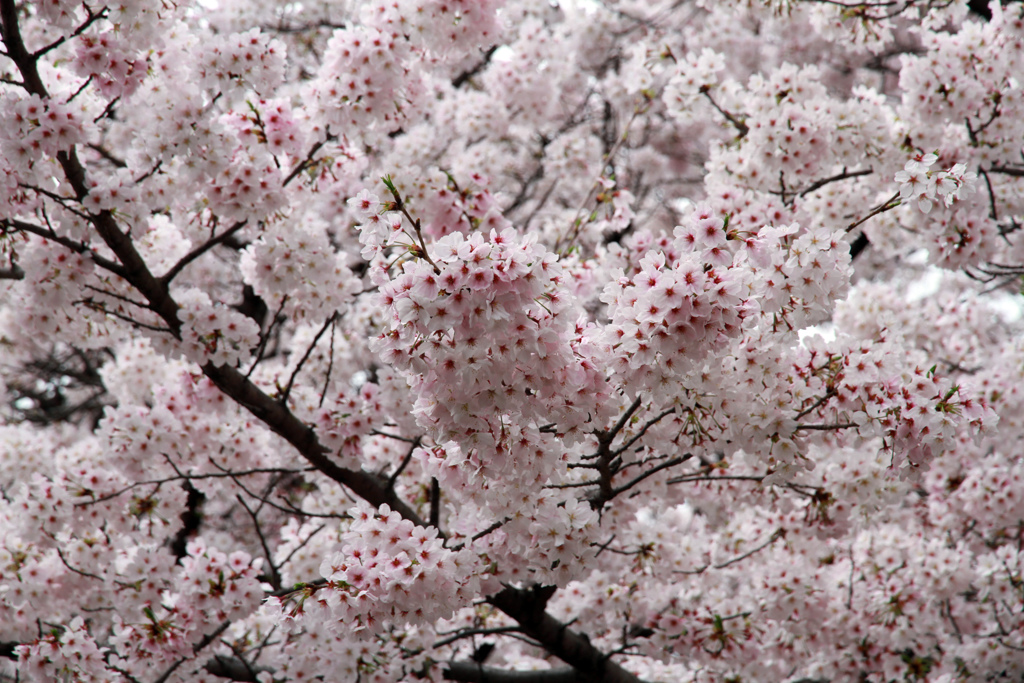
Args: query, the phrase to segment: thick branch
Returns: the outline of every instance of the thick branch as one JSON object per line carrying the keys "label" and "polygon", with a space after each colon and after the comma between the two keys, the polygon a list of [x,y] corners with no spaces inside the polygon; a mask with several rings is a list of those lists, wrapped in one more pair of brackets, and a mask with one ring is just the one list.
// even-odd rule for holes
{"label": "thick branch", "polygon": [[1017,177],[1024,177],[1024,168],[1019,168],[1007,166],[994,166],[987,170],[990,172]]}
{"label": "thick branch", "polygon": [[59,236],[47,228],[13,218],[0,219],[0,226],[7,228],[3,231],[17,231],[37,235],[49,241],[58,243],[76,253],[86,255],[98,266],[116,275],[124,277],[124,270],[121,265],[97,254],[90,246],[67,237]]}
{"label": "thick branch", "polygon": [[0,268],[0,280],[6,279],[11,280],[22,280],[25,276],[25,272],[17,264],[13,264],[8,268]]}
{"label": "thick branch", "polygon": [[205,671],[209,674],[234,681],[249,683],[254,683],[258,681],[257,675],[262,672],[270,670],[266,667],[260,667],[254,666],[237,657],[230,657],[222,655],[216,655],[204,664]]}
{"label": "thick branch", "polygon": [[461,681],[465,683],[587,683],[591,680],[582,675],[573,668],[564,668],[545,670],[528,670],[524,671],[506,670],[493,667],[485,667],[475,662],[450,662],[444,672],[444,680]]}
{"label": "thick branch", "polygon": [[423,527],[426,523],[387,485],[387,481],[370,473],[351,470],[339,466],[330,459],[328,451],[318,440],[313,429],[243,376],[236,368],[208,364],[202,367],[204,374],[228,396],[248,410],[268,427],[295,447],[304,458],[325,475],[349,488],[360,497],[375,506],[387,504],[405,518]]}
{"label": "thick branch", "polygon": [[471,68],[457,75],[452,81],[452,86],[457,89],[488,66],[493,56],[497,50],[498,46],[494,45],[485,52],[483,59]]}
{"label": "thick branch", "polygon": [[607,655],[593,646],[587,637],[569,629],[567,624],[562,623],[545,612],[546,602],[554,591],[554,587],[535,587],[528,590],[509,587],[488,598],[488,602],[519,623],[523,633],[537,641],[549,652],[568,664],[577,672],[578,680],[590,683],[640,683],[638,678],[622,668]]}
{"label": "thick branch", "polygon": [[[420,525],[425,524],[381,479],[365,472],[349,470],[339,466],[330,459],[327,449],[318,441],[313,430],[235,369],[208,363],[203,368],[204,374],[232,399],[241,405],[296,448],[304,458],[324,474],[353,490],[356,494],[375,506],[387,504],[404,517]],[[135,247],[130,236],[122,231],[109,210],[88,216],[96,230],[123,265],[120,275],[139,291],[148,301],[152,310],[165,320],[174,336],[179,336],[181,324],[177,317],[178,305],[170,296],[167,282],[155,277]],[[3,37],[9,54],[18,67],[29,90],[44,99],[48,94],[39,76],[35,58],[25,50],[19,31],[14,0],[0,0],[0,17],[3,21]],[[80,200],[88,194],[85,169],[73,148],[57,156],[69,183]]]}
{"label": "thick branch", "polygon": [[[90,221],[106,244],[111,248],[123,265],[123,272],[117,273],[133,284],[150,303],[153,310],[166,320],[176,335],[181,326],[177,318],[177,304],[171,299],[166,287],[153,276],[135,247],[131,238],[119,228],[112,214],[105,210],[89,216]],[[8,54],[18,67],[28,91],[44,99],[48,99],[49,95],[40,77],[36,57],[28,52],[21,37],[16,8],[14,0],[0,0],[0,16],[2,20],[3,38]],[[71,147],[68,151],[58,152],[57,159],[77,199],[81,200],[89,194],[85,169],[79,160],[75,148]]]}

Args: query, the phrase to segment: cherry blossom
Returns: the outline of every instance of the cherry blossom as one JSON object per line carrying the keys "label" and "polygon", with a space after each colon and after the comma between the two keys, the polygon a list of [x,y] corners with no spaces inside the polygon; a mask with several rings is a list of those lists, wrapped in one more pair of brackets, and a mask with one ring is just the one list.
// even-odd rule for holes
{"label": "cherry blossom", "polygon": [[1020,280],[1024,273],[1024,12],[1020,3],[607,0],[359,0],[352,2],[0,2],[0,679],[28,681],[181,682],[425,681],[776,682],[1010,681],[1024,676],[1021,530],[1024,525],[1024,328]]}

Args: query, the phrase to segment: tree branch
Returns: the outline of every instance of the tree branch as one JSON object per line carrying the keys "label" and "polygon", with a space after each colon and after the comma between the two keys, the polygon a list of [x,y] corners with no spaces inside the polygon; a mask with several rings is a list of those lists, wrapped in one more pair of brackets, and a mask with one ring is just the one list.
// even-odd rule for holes
{"label": "tree branch", "polygon": [[445,680],[469,683],[588,683],[592,680],[582,675],[573,668],[563,668],[544,670],[529,670],[521,671],[500,669],[495,667],[485,667],[475,662],[449,662],[443,674]]}
{"label": "tree branch", "polygon": [[452,81],[452,86],[457,89],[485,68],[490,62],[498,47],[496,44],[485,52],[482,60],[472,67],[456,76]]}
{"label": "tree branch", "polygon": [[537,641],[549,652],[571,666],[576,672],[577,680],[592,683],[640,683],[639,679],[611,660],[609,656],[594,647],[586,636],[578,633],[545,612],[546,603],[557,589],[551,586],[541,587],[535,586],[529,589],[506,588],[497,594],[488,598],[488,602],[519,623],[523,633]]}
{"label": "tree branch", "polygon": [[193,261],[217,245],[222,243],[246,226],[247,222],[243,220],[238,222],[221,234],[206,241],[204,243],[193,249],[170,268],[164,275],[159,278],[159,281],[166,286],[188,265]]}

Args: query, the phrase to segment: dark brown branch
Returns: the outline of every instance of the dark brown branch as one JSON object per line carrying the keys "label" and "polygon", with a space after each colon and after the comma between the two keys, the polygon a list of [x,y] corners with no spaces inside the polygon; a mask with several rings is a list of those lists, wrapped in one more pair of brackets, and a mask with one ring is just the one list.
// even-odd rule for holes
{"label": "dark brown branch", "polygon": [[346,469],[338,465],[331,459],[327,450],[318,440],[313,429],[298,418],[289,410],[264,392],[234,368],[209,364],[203,366],[203,373],[228,396],[245,408],[273,431],[291,444],[308,462],[325,475],[351,489],[354,493],[374,506],[388,505],[405,518],[422,527],[426,523],[391,489],[386,486],[386,481],[370,473]]}
{"label": "dark brown branch", "polygon": [[169,541],[169,549],[180,562],[187,554],[187,546],[189,539],[198,532],[202,524],[203,516],[200,510],[207,497],[192,485],[190,479],[185,479],[184,487],[187,492],[186,505],[180,516],[182,522],[182,526]]}
{"label": "dark brown branch", "polygon": [[571,666],[576,672],[577,680],[592,683],[639,683],[639,679],[610,659],[608,655],[595,648],[587,637],[572,630],[568,626],[545,612],[547,602],[556,589],[552,587],[535,587],[528,589],[506,588],[497,594],[488,598],[488,602],[516,621],[520,626],[523,633],[537,641],[549,652]]}
{"label": "dark brown branch", "polygon": [[[260,341],[258,346],[256,355],[251,366],[245,375],[247,381],[263,359],[271,333],[278,324],[286,319],[282,315],[283,310],[289,299],[288,295],[284,295],[278,308],[272,317],[266,330],[262,330],[263,324],[263,320],[256,321],[261,327]],[[243,290],[243,305],[245,302],[245,290]]]}
{"label": "dark brown branch", "polygon": [[238,221],[230,228],[221,234],[206,241],[204,243],[193,249],[170,268],[164,275],[159,278],[160,283],[166,287],[185,267],[211,249],[221,243],[228,239],[246,226],[247,221]]}
{"label": "dark brown branch", "polygon": [[664,411],[646,422],[640,430],[631,439],[614,451],[614,455],[620,455],[630,449],[637,441],[643,437],[650,428],[666,417],[675,413],[675,407]]}
{"label": "dark brown branch", "polygon": [[485,52],[482,60],[469,69],[457,75],[452,81],[452,86],[457,89],[470,80],[474,76],[481,72],[490,63],[491,59],[497,50],[498,46],[494,45]]}
{"label": "dark brown branch", "polygon": [[496,628],[485,628],[461,630],[452,635],[437,642],[432,646],[435,648],[443,647],[459,640],[480,635],[490,635],[512,633],[520,633],[519,627],[498,627]]}
{"label": "dark brown branch", "polygon": [[251,519],[258,538],[265,555],[269,569],[268,576],[268,583],[276,590],[281,588],[281,579],[278,567],[274,564],[272,551],[270,549],[258,518],[258,514],[259,510],[253,511],[247,504],[244,499],[240,494],[236,494],[236,498]]}
{"label": "dark brown branch", "polygon": [[25,271],[16,264],[12,263],[9,268],[0,269],[0,280],[22,280],[25,276]]}
{"label": "dark brown branch", "polygon": [[851,261],[857,258],[870,244],[869,240],[865,234],[862,232],[852,241],[850,248],[850,255]]}
{"label": "dark brown branch", "polygon": [[833,176],[816,181],[806,188],[798,193],[799,198],[805,196],[815,191],[828,184],[841,180],[863,176],[872,174],[873,170],[871,168],[858,171],[848,172],[845,168],[842,172]]}
{"label": "dark brown branch", "polygon": [[94,151],[117,168],[127,168],[127,163],[121,159],[115,156],[108,150],[100,145],[92,143],[86,143],[86,146]]}
{"label": "dark brown branch", "polygon": [[469,683],[590,683],[593,679],[588,678],[571,667],[545,670],[527,670],[521,671],[500,669],[495,667],[485,667],[475,662],[469,661],[448,663],[443,675],[445,680]]}
{"label": "dark brown branch", "polygon": [[700,91],[707,99],[715,110],[719,112],[724,118],[736,128],[737,132],[737,140],[743,139],[749,132],[749,128],[745,122],[731,113],[722,109],[712,97],[707,86],[701,86]]}
{"label": "dark brown branch", "polygon": [[832,397],[836,396],[836,392],[834,388],[830,388],[823,395],[813,402],[810,406],[798,413],[795,417],[796,420],[799,420],[815,410],[826,402]]}
{"label": "dark brown branch", "polygon": [[797,431],[807,430],[820,431],[832,431],[858,427],[858,425],[853,423],[838,423],[836,424],[819,424],[799,425],[794,429]]}
{"label": "dark brown branch", "polygon": [[313,156],[328,142],[337,139],[328,132],[323,140],[319,141],[312,146],[306,157],[291,170],[282,183],[282,187],[285,187],[301,173],[314,165]]}
{"label": "dark brown branch", "polygon": [[337,311],[326,320],[326,321],[307,348],[304,354],[291,374],[286,385],[278,399],[282,404],[286,404],[295,381],[300,371],[311,355],[318,342],[328,329],[333,326],[338,317]]}
{"label": "dark brown branch", "polygon": [[651,476],[657,473],[683,463],[687,461],[692,456],[689,454],[675,458],[660,464],[655,467],[645,471],[637,476],[629,482],[613,490],[612,497],[617,496],[627,491]]}
{"label": "dark brown branch", "polygon": [[87,5],[83,5],[88,15],[86,20],[70,34],[59,38],[47,45],[35,51],[32,55],[33,58],[37,59],[61,45],[67,41],[76,37],[83,32],[96,21],[107,16],[107,8],[105,7],[98,12],[94,13]]}
{"label": "dark brown branch", "polygon": [[230,657],[223,655],[216,655],[207,661],[203,668],[208,673],[214,676],[244,683],[257,683],[259,673],[272,670],[267,667],[253,665],[238,656]]}
{"label": "dark brown branch", "polygon": [[124,277],[124,269],[120,264],[100,256],[88,245],[59,235],[47,228],[13,218],[0,219],[0,224],[6,228],[5,232],[13,230],[34,234],[45,239],[59,244],[76,253],[86,255],[96,264],[107,271],[119,276]]}
{"label": "dark brown branch", "polygon": [[1014,177],[1024,177],[1024,167],[1020,168],[1004,166],[994,166],[987,170],[993,173],[997,173]]}
{"label": "dark brown branch", "polygon": [[107,308],[102,302],[98,302],[91,298],[75,301],[74,304],[82,305],[90,309],[125,322],[139,329],[144,329],[160,333],[170,333],[173,331],[169,328],[142,322],[135,319],[128,315]]}
{"label": "dark brown branch", "polygon": [[900,193],[897,192],[885,202],[872,210],[862,218],[852,223],[846,227],[845,231],[849,232],[867,221],[872,217],[896,207],[900,205]]}
{"label": "dark brown branch", "polygon": [[387,484],[388,488],[393,488],[399,477],[411,461],[412,457],[416,450],[420,445],[420,439],[418,436],[412,443],[407,453],[400,464],[389,478]]}
{"label": "dark brown branch", "polygon": [[436,477],[431,479],[430,498],[429,524],[437,529],[440,535],[440,504],[441,494],[439,482]]}

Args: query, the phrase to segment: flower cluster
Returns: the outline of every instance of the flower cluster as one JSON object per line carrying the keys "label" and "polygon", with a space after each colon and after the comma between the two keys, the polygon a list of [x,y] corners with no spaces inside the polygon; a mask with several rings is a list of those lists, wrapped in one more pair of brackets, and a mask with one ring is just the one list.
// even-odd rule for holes
{"label": "flower cluster", "polygon": [[45,100],[37,95],[19,94],[15,92],[5,92],[0,99],[0,151],[14,163],[30,167],[39,156],[55,156],[82,141],[81,122],[80,117],[73,108],[52,99]]}
{"label": "flower cluster", "polygon": [[[601,383],[592,368],[574,354],[569,338],[572,323],[565,314],[570,302],[555,255],[538,242],[535,236],[521,236],[512,230],[451,234],[436,241],[425,255],[412,234],[404,247],[412,254],[427,257],[408,260],[394,279],[381,268],[374,273],[381,290],[381,300],[389,312],[389,328],[372,346],[386,362],[407,372],[418,396],[417,412],[441,434],[492,430],[482,415],[516,414],[522,419],[578,425],[586,419],[586,406],[593,405]],[[363,196],[365,223],[360,227],[361,239],[371,248],[380,243],[382,232],[406,234],[398,214],[377,215],[378,200]]]}
{"label": "flower cluster", "polygon": [[720,78],[719,73],[725,69],[725,57],[710,48],[704,48],[700,54],[689,53],[679,63],[664,92],[665,102],[672,114],[685,120],[692,116],[693,108],[703,93],[717,86]]}
{"label": "flower cluster", "polygon": [[345,306],[363,288],[348,266],[348,255],[335,249],[329,240],[323,224],[311,222],[303,224],[272,224],[242,253],[240,269],[245,282],[253,287],[254,292],[276,310],[284,305],[284,311],[301,319],[319,320],[330,316]]}
{"label": "flower cluster", "polygon": [[273,92],[284,80],[285,48],[281,42],[255,28],[246,32],[216,36],[206,41],[199,47],[196,66],[201,85],[216,92],[227,91],[236,86],[251,89],[262,95]]}
{"label": "flower cluster", "polygon": [[224,219],[236,221],[261,220],[284,206],[286,201],[282,187],[283,178],[280,169],[273,156],[264,150],[239,148],[229,158],[223,167],[211,179],[211,184],[205,194],[211,209]]}
{"label": "flower cluster", "polygon": [[102,211],[117,211],[124,215],[131,215],[138,210],[139,194],[139,188],[130,171],[126,169],[118,169],[105,177],[98,174],[89,180],[89,192],[84,201],[85,207],[93,213],[98,213]]}
{"label": "flower cluster", "polygon": [[238,131],[239,137],[247,146],[265,142],[269,151],[275,155],[286,154],[293,158],[300,156],[304,151],[306,133],[301,123],[297,120],[290,104],[281,97],[269,101],[261,99],[257,104],[249,103],[252,110],[251,115],[229,119],[229,125],[233,124]]}
{"label": "flower cluster", "polygon": [[177,660],[190,657],[195,645],[224,622],[252,612],[265,595],[257,579],[262,560],[254,560],[243,550],[227,554],[193,541],[187,548],[187,555],[183,558],[176,583],[177,591],[166,595],[163,604],[143,607],[140,614],[121,614],[114,618],[113,635],[109,642],[112,650],[111,663],[115,668],[138,678],[145,678],[164,670]]}
{"label": "flower cluster", "polygon": [[756,311],[756,304],[748,298],[747,277],[742,268],[732,268],[734,256],[723,221],[706,205],[693,210],[686,222],[675,230],[672,252],[653,249],[640,260],[638,274],[621,277],[606,286],[600,298],[608,305],[611,324],[604,328],[605,343],[610,345],[616,373],[638,388],[659,382],[659,376],[676,377],[687,374],[714,348],[740,333],[743,320]]}
{"label": "flower cluster", "polygon": [[367,134],[363,129],[371,129],[379,125],[385,132],[396,129],[401,125],[403,90],[406,81],[403,60],[408,48],[406,42],[395,36],[370,27],[356,27],[351,30],[340,30],[335,32],[328,43],[317,79],[312,84],[310,98],[315,105],[319,118],[336,133]]}
{"label": "flower cluster", "polygon": [[24,667],[27,674],[38,679],[67,680],[76,683],[98,683],[106,679],[106,669],[104,661],[105,648],[100,648],[88,630],[83,617],[76,617],[65,626],[55,628],[48,634],[29,644],[20,646],[18,652],[20,664]]}
{"label": "flower cluster", "polygon": [[427,218],[422,228],[425,235],[435,239],[456,231],[467,235],[473,230],[489,231],[493,230],[502,231],[512,226],[501,214],[495,199],[487,189],[459,188],[450,182],[449,187],[443,187],[428,195],[423,214]]}
{"label": "flower cluster", "polygon": [[996,418],[983,399],[973,396],[948,380],[921,368],[915,368],[912,375],[891,399],[892,405],[881,420],[881,425],[886,431],[886,446],[892,449],[894,454],[892,466],[897,469],[919,468],[930,460],[935,453],[955,445],[963,422],[979,429],[985,421],[990,427]]}
{"label": "flower cluster", "polygon": [[200,365],[210,362],[216,365],[235,365],[250,358],[259,341],[259,328],[252,319],[235,310],[213,303],[207,294],[201,290],[194,288],[180,293],[177,298],[181,308],[178,315],[182,325],[180,343],[171,339],[169,335],[156,334],[152,338],[153,346],[170,357],[182,356]]}
{"label": "flower cluster", "polygon": [[382,30],[406,34],[414,45],[444,56],[460,56],[482,45],[491,45],[501,32],[497,11],[504,4],[504,0],[401,0],[397,2],[378,0],[363,7],[366,23]]}
{"label": "flower cluster", "polygon": [[967,171],[965,165],[959,163],[944,171],[928,170],[939,159],[935,153],[919,155],[907,162],[903,170],[896,173],[895,181],[900,184],[900,198],[904,201],[915,201],[922,212],[927,213],[931,211],[934,202],[940,199],[944,205],[948,207],[961,198],[974,192],[974,187],[977,177],[975,173]]}
{"label": "flower cluster", "polygon": [[313,422],[321,441],[346,467],[360,466],[363,452],[363,438],[370,434],[374,427],[383,421],[382,405],[376,398],[378,388],[376,384],[367,382],[360,389],[358,395],[351,396],[341,393],[333,397],[317,410]]}
{"label": "flower cluster", "polygon": [[459,554],[445,548],[434,527],[418,527],[384,505],[377,509],[360,502],[351,512],[353,519],[349,530],[342,535],[342,548],[325,558],[320,567],[320,573],[328,582],[327,588],[317,593],[317,598],[329,609],[331,616],[347,629],[367,629],[375,634],[389,624],[421,623],[449,616],[461,592],[471,590],[473,582],[468,575],[469,567]]}
{"label": "flower cluster", "polygon": [[[19,248],[22,265],[32,274],[7,294],[13,300],[23,300],[27,311],[18,329],[11,330],[8,334],[15,337],[56,340],[75,335],[87,326],[94,335],[93,340],[100,346],[111,341],[113,335],[111,322],[97,307],[85,309],[76,303],[82,296],[82,291],[87,282],[97,284],[95,263],[87,254],[75,253],[62,246],[34,239]],[[85,342],[78,348],[87,348],[89,343]]]}
{"label": "flower cluster", "polygon": [[127,97],[132,95],[138,88],[146,76],[149,66],[147,57],[129,49],[125,42],[120,40],[116,31],[106,31],[95,34],[87,33],[79,36],[76,53],[75,66],[77,72],[84,77],[91,78],[102,96],[106,98]]}

